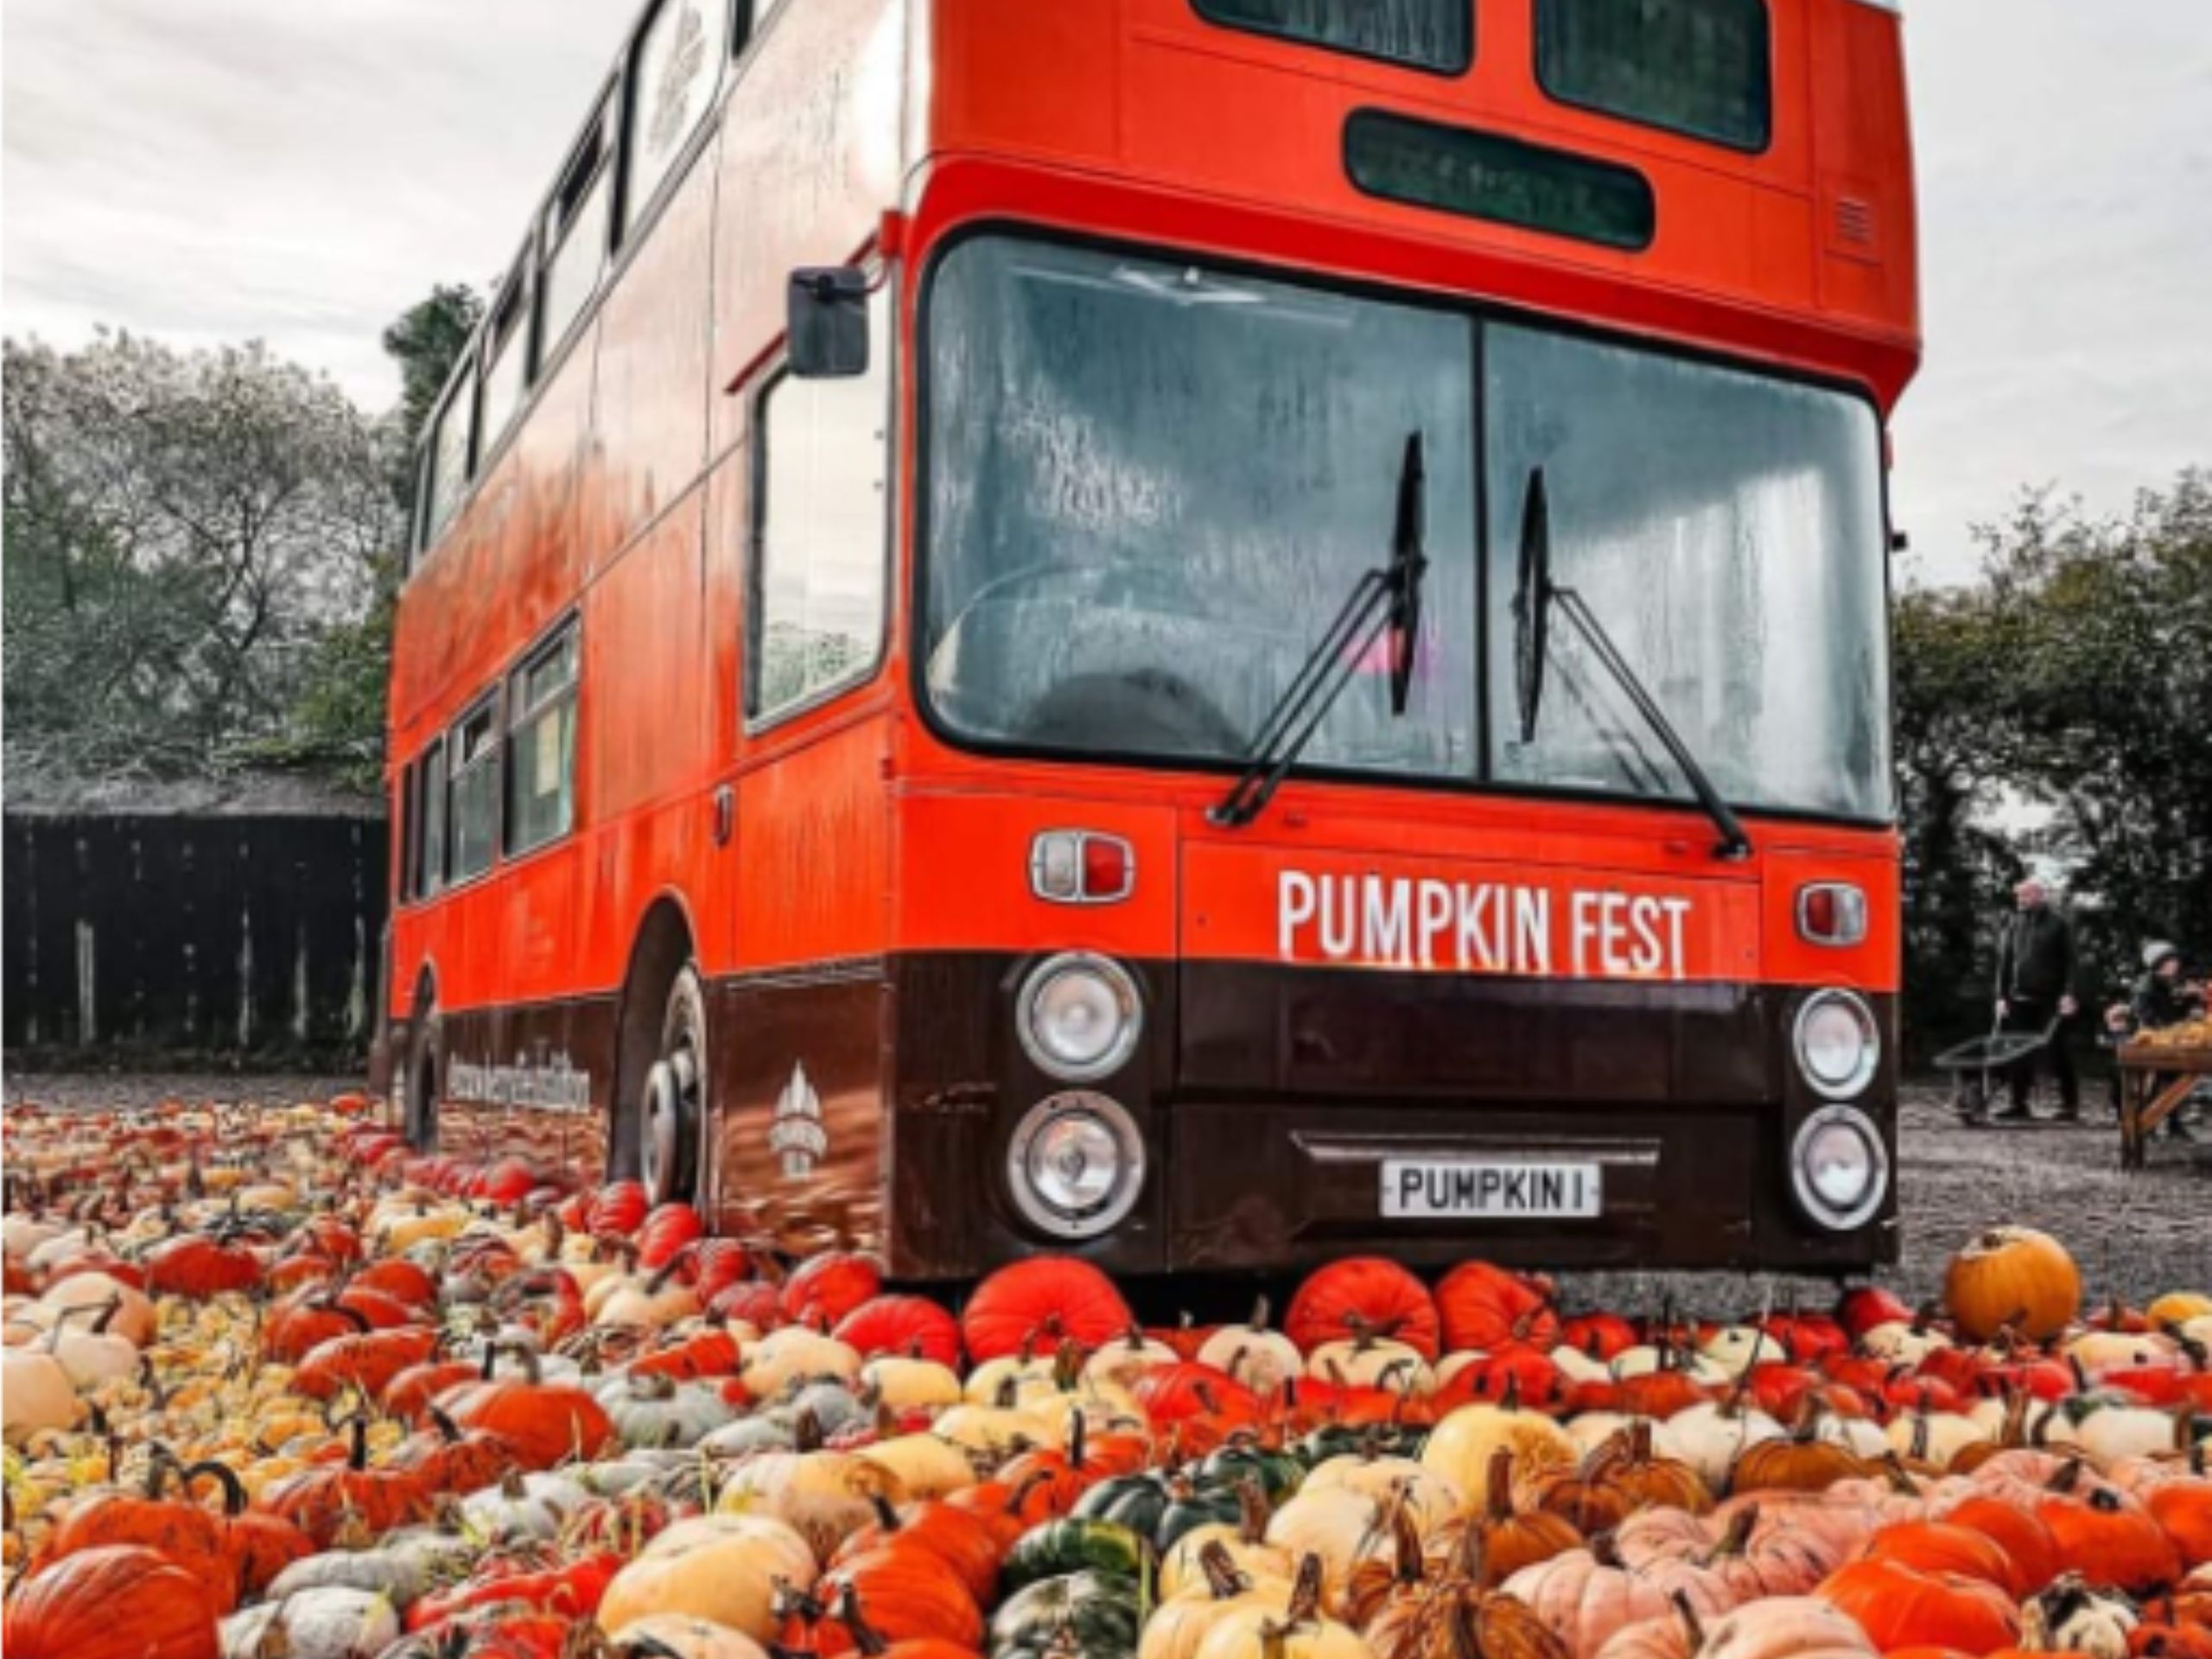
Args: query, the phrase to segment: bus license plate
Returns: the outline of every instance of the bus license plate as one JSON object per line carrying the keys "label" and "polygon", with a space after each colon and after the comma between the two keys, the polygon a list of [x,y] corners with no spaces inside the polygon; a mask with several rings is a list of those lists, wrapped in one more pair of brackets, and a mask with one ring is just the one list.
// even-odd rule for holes
{"label": "bus license plate", "polygon": [[1522,1162],[1458,1159],[1387,1160],[1381,1166],[1381,1214],[1389,1218],[1535,1219],[1597,1217],[1603,1212],[1602,1166],[1597,1163]]}

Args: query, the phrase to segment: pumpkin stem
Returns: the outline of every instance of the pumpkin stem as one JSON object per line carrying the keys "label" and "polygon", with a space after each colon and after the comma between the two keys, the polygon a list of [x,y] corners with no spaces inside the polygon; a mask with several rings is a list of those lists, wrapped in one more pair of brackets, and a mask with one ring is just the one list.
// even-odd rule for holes
{"label": "pumpkin stem", "polygon": [[1492,1452],[1486,1471],[1486,1519],[1492,1523],[1503,1522],[1512,1516],[1511,1478],[1515,1454],[1510,1447],[1500,1446]]}
{"label": "pumpkin stem", "polygon": [[1726,1529],[1706,1558],[1707,1563],[1740,1556],[1744,1554],[1758,1520],[1759,1511],[1757,1503],[1746,1504],[1732,1516]]}
{"label": "pumpkin stem", "polygon": [[882,1635],[873,1628],[864,1617],[856,1589],[849,1583],[842,1586],[836,1615],[851,1637],[856,1649],[866,1659],[873,1659],[887,1651],[889,1644]]}
{"label": "pumpkin stem", "polygon": [[[1421,1536],[1402,1491],[1392,1507],[1390,1521],[1395,1555],[1395,1581],[1401,1588],[1414,1589],[1423,1582],[1425,1564]],[[1478,1530],[1471,1527],[1469,1532]]]}
{"label": "pumpkin stem", "polygon": [[1233,1559],[1219,1540],[1209,1540],[1200,1548],[1198,1563],[1211,1598],[1217,1602],[1229,1600],[1250,1587],[1250,1580],[1236,1567]]}
{"label": "pumpkin stem", "polygon": [[1264,1332],[1268,1330],[1271,1311],[1271,1304],[1269,1297],[1262,1293],[1256,1299],[1253,1311],[1248,1321],[1248,1329],[1255,1334]]}
{"label": "pumpkin stem", "polygon": [[1269,1515],[1269,1507],[1265,1492],[1256,1479],[1248,1477],[1238,1481],[1235,1489],[1239,1508],[1240,1540],[1249,1547],[1263,1543]]}
{"label": "pumpkin stem", "polygon": [[2047,1484],[2047,1490],[2056,1494],[2064,1495],[2072,1493],[2079,1487],[2085,1466],[2082,1459],[2069,1457],[2053,1475]]}
{"label": "pumpkin stem", "polygon": [[224,1495],[223,1515],[231,1519],[244,1513],[249,1500],[247,1491],[237,1473],[219,1459],[208,1459],[192,1464],[182,1470],[181,1478],[187,1491],[203,1474],[217,1479]]}
{"label": "pumpkin stem", "polygon": [[1593,1559],[1601,1566],[1610,1567],[1623,1567],[1625,1564],[1619,1554],[1614,1535],[1611,1531],[1599,1532],[1590,1540],[1589,1548]]}
{"label": "pumpkin stem", "polygon": [[1678,1588],[1671,1593],[1670,1601],[1676,1617],[1681,1621],[1688,1641],[1690,1653],[1694,1655],[1706,1649],[1707,1638],[1694,1605],[1685,1592]]}
{"label": "pumpkin stem", "polygon": [[347,1462],[350,1470],[358,1473],[367,1467],[369,1418],[365,1412],[356,1412],[349,1420],[351,1437]]}

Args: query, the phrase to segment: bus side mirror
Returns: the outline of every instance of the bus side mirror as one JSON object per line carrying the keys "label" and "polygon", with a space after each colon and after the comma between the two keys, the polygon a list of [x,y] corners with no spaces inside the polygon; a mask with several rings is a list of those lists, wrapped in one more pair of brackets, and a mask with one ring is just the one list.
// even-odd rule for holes
{"label": "bus side mirror", "polygon": [[857,268],[799,269],[791,274],[788,294],[787,352],[789,372],[800,379],[854,378],[866,373],[869,362],[867,273]]}

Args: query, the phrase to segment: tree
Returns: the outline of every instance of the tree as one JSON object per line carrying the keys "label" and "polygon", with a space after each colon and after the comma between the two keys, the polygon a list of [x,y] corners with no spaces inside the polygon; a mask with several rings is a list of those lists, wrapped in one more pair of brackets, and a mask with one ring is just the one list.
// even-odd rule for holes
{"label": "tree", "polygon": [[365,613],[400,526],[390,486],[389,441],[327,379],[273,358],[261,345],[186,354],[124,334],[106,334],[67,354],[35,342],[5,346],[7,744],[15,763],[78,774],[230,766],[286,740],[319,642]]}
{"label": "tree", "polygon": [[1979,582],[1959,590],[1903,594],[1897,610],[1897,725],[1904,839],[1908,1012],[1923,1046],[1986,1019],[1988,924],[2029,855],[2044,856],[2063,869],[2094,992],[2133,977],[2143,939],[2175,939],[2196,963],[2212,960],[2212,474],[2185,470],[2166,493],[2145,493],[2126,519],[2100,522],[2048,492],[2024,494],[2006,519],[1977,531],[1984,557]]}

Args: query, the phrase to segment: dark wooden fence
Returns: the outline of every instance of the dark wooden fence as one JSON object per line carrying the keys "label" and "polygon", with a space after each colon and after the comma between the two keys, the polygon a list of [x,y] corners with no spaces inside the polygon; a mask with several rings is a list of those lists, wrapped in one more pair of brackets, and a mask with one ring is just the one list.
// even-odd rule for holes
{"label": "dark wooden fence", "polygon": [[386,825],[365,816],[10,814],[4,823],[4,1043],[13,1056],[35,1063],[353,1061],[365,1049],[372,1030],[385,908]]}

